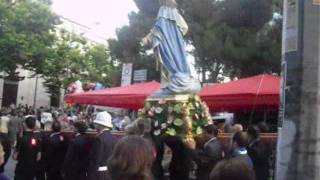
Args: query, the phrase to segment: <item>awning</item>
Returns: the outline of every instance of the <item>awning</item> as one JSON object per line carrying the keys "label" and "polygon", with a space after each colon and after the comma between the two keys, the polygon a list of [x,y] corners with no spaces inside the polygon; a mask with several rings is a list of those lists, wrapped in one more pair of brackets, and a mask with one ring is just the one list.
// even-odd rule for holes
{"label": "awning", "polygon": [[160,89],[160,84],[154,81],[152,82],[144,83],[140,83],[122,87],[108,88],[104,90],[88,92],[75,94],[67,95],[65,99],[67,103],[78,104],[85,104],[105,106],[123,108],[131,109],[136,110],[142,108],[144,103],[145,99],[152,94],[156,90]]}
{"label": "awning", "polygon": [[212,85],[204,87],[199,94],[202,100],[208,104],[210,111],[215,112],[232,111],[230,112],[239,111],[253,111],[266,110],[277,111],[279,106],[280,83],[280,79],[278,76],[266,75],[259,75],[253,77],[241,79],[227,83]]}

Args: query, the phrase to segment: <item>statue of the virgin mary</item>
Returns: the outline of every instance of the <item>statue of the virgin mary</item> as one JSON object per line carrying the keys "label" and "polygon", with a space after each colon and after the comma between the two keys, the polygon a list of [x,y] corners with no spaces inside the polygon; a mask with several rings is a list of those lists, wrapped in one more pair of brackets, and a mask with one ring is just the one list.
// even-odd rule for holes
{"label": "statue of the virgin mary", "polygon": [[168,75],[168,81],[164,86],[162,82],[162,88],[152,96],[161,97],[170,95],[183,94],[194,94],[198,92],[201,87],[199,81],[195,77],[195,73],[194,67],[188,60],[186,54],[186,45],[183,36],[188,32],[188,26],[186,22],[177,9],[177,4],[175,0],[160,0],[160,4],[161,6],[154,26],[149,33],[142,41],[142,46],[150,46],[154,49],[154,53],[163,66],[166,71]]}

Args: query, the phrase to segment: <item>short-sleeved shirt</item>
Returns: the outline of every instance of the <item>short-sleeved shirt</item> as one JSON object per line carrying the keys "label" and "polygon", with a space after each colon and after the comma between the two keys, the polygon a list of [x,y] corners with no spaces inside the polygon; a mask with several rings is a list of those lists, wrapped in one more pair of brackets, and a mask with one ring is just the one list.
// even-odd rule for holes
{"label": "short-sleeved shirt", "polygon": [[4,133],[7,134],[8,132],[8,124],[10,120],[8,116],[1,116],[0,119],[0,133]]}

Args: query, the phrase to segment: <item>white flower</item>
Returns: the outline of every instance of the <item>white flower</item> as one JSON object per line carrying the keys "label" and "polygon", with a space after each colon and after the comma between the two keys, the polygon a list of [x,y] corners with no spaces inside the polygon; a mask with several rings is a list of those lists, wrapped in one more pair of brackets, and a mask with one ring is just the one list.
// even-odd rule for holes
{"label": "white flower", "polygon": [[168,125],[169,124],[173,124],[172,123],[174,119],[174,117],[173,116],[169,116],[167,120]]}
{"label": "white flower", "polygon": [[166,123],[162,123],[161,125],[161,129],[165,129],[167,126],[167,124]]}
{"label": "white flower", "polygon": [[161,131],[159,130],[155,130],[154,133],[155,136],[159,136],[161,133]]}
{"label": "white flower", "polygon": [[159,114],[164,110],[160,107],[157,107],[155,110],[156,113]]}
{"label": "white flower", "polygon": [[159,126],[159,122],[157,121],[155,121],[154,124],[155,127],[158,127]]}

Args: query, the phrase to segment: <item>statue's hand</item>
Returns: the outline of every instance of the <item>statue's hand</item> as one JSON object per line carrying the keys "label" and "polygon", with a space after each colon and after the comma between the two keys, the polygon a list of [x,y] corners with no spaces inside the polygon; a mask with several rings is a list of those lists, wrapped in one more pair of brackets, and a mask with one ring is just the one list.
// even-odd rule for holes
{"label": "statue's hand", "polygon": [[148,37],[144,37],[141,41],[140,44],[143,48],[144,47],[148,45],[149,43]]}
{"label": "statue's hand", "polygon": [[150,33],[142,39],[140,43],[141,46],[147,48],[152,48],[150,47],[151,45],[151,33]]}

